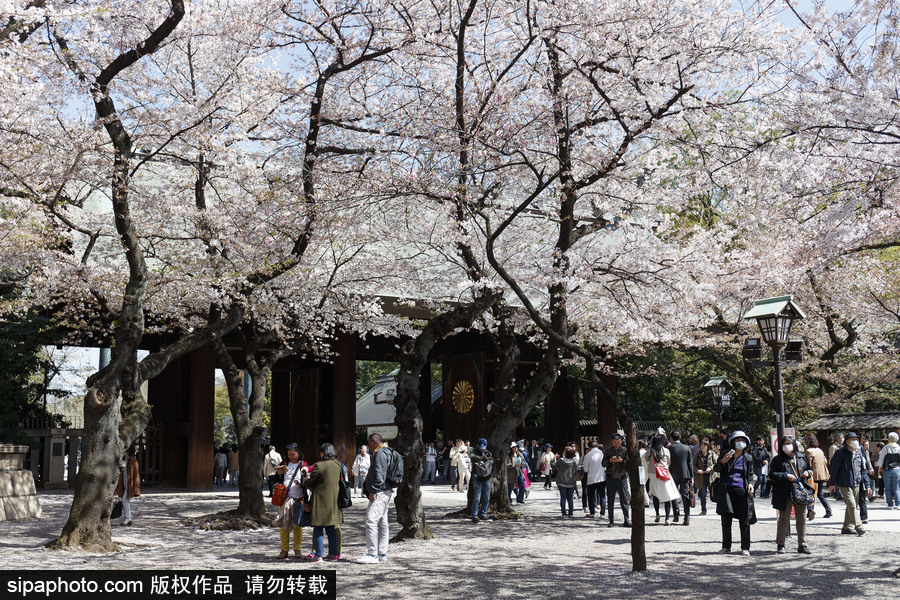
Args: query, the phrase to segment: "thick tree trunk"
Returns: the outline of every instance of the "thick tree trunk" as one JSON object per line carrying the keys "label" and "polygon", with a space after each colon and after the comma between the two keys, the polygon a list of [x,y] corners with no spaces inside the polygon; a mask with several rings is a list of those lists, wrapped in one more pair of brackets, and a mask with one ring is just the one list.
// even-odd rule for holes
{"label": "thick tree trunk", "polygon": [[84,415],[85,419],[81,461],[75,484],[75,494],[68,519],[59,539],[50,544],[52,548],[80,549],[91,552],[111,552],[118,548],[112,541],[109,517],[113,492],[119,477],[125,446],[118,433],[121,402],[118,387],[114,384],[96,384],[90,388],[86,396]]}
{"label": "thick tree trunk", "polygon": [[238,478],[239,500],[235,515],[243,517],[263,517],[267,511],[262,489],[262,471],[263,457],[260,451],[260,441],[264,429],[262,420],[266,386],[272,366],[280,357],[280,352],[275,353],[261,366],[262,361],[255,358],[256,341],[251,327],[250,336],[243,336],[245,358],[252,381],[252,389],[249,400],[244,393],[244,373],[237,368],[223,342],[219,340],[214,342],[213,347],[218,366],[224,374],[229,397],[229,404],[239,448],[240,473]]}
{"label": "thick tree trunk", "polygon": [[454,309],[431,318],[417,337],[404,343],[401,353],[396,396],[394,402],[396,411],[395,422],[398,428],[397,449],[404,457],[404,480],[396,491],[395,505],[401,530],[392,540],[397,541],[408,539],[431,539],[432,535],[425,518],[420,486],[423,467],[424,445],[422,438],[423,422],[418,409],[421,373],[428,363],[428,355],[436,342],[459,328],[469,328],[478,317],[499,301],[500,295],[487,291],[470,304],[458,306]]}

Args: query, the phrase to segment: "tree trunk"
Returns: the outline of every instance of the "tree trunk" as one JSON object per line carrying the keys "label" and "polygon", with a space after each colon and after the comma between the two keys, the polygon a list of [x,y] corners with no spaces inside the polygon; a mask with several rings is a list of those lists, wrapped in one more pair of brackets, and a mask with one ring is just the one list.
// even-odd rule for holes
{"label": "tree trunk", "polygon": [[255,357],[258,341],[251,325],[241,335],[245,358],[252,382],[252,389],[249,400],[244,393],[244,372],[238,369],[221,339],[214,341],[213,346],[218,366],[224,372],[229,398],[229,404],[239,448],[240,475],[238,479],[239,501],[235,516],[263,517],[267,511],[262,489],[262,466],[264,458],[260,451],[260,441],[264,428],[262,422],[265,392],[272,365],[283,355],[282,351],[275,351],[265,360]]}
{"label": "tree trunk", "polygon": [[392,541],[401,541],[407,539],[431,539],[432,533],[426,521],[421,495],[422,458],[424,454],[424,444],[422,439],[423,421],[418,409],[421,372],[428,364],[428,355],[436,342],[459,328],[470,328],[477,318],[501,299],[499,295],[487,291],[470,304],[458,306],[454,309],[431,318],[417,337],[404,343],[401,350],[400,365],[397,384],[397,394],[394,401],[396,411],[395,422],[398,428],[397,449],[404,457],[404,478],[396,493],[395,504],[401,529]]}

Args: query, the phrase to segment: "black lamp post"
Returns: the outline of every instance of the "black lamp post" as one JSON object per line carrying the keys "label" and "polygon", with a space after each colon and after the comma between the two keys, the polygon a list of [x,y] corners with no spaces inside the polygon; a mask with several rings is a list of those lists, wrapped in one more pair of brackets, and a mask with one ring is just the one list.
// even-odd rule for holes
{"label": "black lamp post", "polygon": [[723,416],[724,408],[730,406],[730,398],[728,393],[734,386],[723,376],[716,376],[708,380],[703,386],[710,389],[712,394],[717,413],[717,421],[715,424],[720,431],[724,424]]}
{"label": "black lamp post", "polygon": [[[751,360],[752,366],[774,366],[775,383],[773,391],[776,399],[776,422],[779,442],[784,437],[785,415],[781,370],[781,366],[796,366],[794,359],[799,360],[801,342],[788,340],[793,321],[805,318],[804,314],[792,301],[791,295],[755,301],[755,305],[743,318],[756,320],[760,329],[762,341],[771,348],[773,355],[773,362]],[[759,340],[752,338],[745,343],[744,358],[760,358]],[[787,346],[787,362],[781,360],[781,350]]]}

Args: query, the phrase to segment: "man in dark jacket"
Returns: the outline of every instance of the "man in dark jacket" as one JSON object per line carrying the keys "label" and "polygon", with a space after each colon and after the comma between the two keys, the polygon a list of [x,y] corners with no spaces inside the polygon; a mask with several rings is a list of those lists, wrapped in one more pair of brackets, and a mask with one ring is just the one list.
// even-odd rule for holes
{"label": "man in dark jacket", "polygon": [[768,464],[771,457],[765,445],[763,436],[757,436],[756,442],[751,451],[754,467],[754,474],[756,478],[756,488],[759,492],[760,498],[768,498],[770,492],[766,476],[763,472],[763,466]]}
{"label": "man in dark jacket", "polygon": [[[675,431],[670,436],[672,442],[668,449],[671,456],[671,463],[669,467],[672,479],[679,492],[684,512],[684,525],[689,525],[690,519],[690,496],[693,483],[692,455],[689,447],[680,442],[680,432]],[[673,502],[674,516],[673,522],[679,523],[679,501]]]}
{"label": "man in dark jacket", "polygon": [[829,487],[833,494],[836,487],[839,487],[846,506],[842,534],[850,534],[855,533],[860,536],[866,535],[857,510],[861,487],[865,487],[865,493],[871,496],[871,484],[865,467],[866,463],[859,442],[859,437],[856,433],[850,432],[844,438],[844,444],[834,454],[830,466]]}
{"label": "man in dark jacket", "polygon": [[381,560],[386,560],[389,540],[388,509],[391,496],[393,491],[388,479],[393,451],[384,443],[381,435],[374,433],[368,437],[368,447],[372,456],[371,465],[363,485],[363,492],[370,501],[366,511],[365,525],[367,553],[356,560],[358,564],[377,564]]}
{"label": "man in dark jacket", "polygon": [[492,456],[487,450],[487,441],[484,437],[477,441],[476,450],[469,456],[472,464],[472,477],[473,495],[471,513],[473,523],[489,521],[487,514],[491,492],[491,478],[493,465]]}
{"label": "man in dark jacket", "polygon": [[622,437],[618,432],[612,435],[611,446],[603,452],[602,466],[606,469],[607,501],[609,512],[609,527],[614,527],[614,510],[616,495],[618,493],[624,521],[622,526],[630,527],[628,504],[629,500],[629,481],[625,466],[625,461],[627,457],[627,451],[622,445]]}

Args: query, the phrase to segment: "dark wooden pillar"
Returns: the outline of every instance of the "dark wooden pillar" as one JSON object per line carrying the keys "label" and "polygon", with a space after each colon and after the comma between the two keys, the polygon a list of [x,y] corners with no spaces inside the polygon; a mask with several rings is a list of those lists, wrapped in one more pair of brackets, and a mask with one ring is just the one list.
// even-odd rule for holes
{"label": "dark wooden pillar", "polygon": [[190,373],[189,392],[189,414],[187,444],[187,479],[186,486],[189,491],[211,491],[213,483],[214,427],[215,360],[211,347],[205,346],[189,354]]}
{"label": "dark wooden pillar", "polygon": [[320,411],[320,386],[321,382],[320,369],[316,367],[298,368],[293,374],[292,401],[290,420],[291,427],[290,431],[291,441],[298,443],[307,461],[312,462],[319,460],[319,447],[321,443],[319,433]]}
{"label": "dark wooden pillar", "polygon": [[[597,414],[600,442],[607,446],[610,444],[611,437],[618,429],[617,417],[615,407],[603,394],[597,394]],[[614,376],[606,375],[601,375],[600,378],[614,397],[617,393],[616,380]]]}
{"label": "dark wooden pillar", "polygon": [[[171,362],[162,373],[148,382],[148,401],[152,408],[152,417],[151,424],[159,427],[161,432],[161,452],[159,458],[159,483],[164,486],[175,487],[187,487],[188,430],[190,406],[190,356],[183,356]],[[147,467],[142,463],[142,469]]]}
{"label": "dark wooden pillar", "polygon": [[431,390],[432,386],[431,375],[431,363],[427,361],[423,368],[420,376],[419,397],[418,407],[423,423],[422,436],[425,443],[435,440],[435,431],[433,422],[433,418],[431,397],[432,395]]}
{"label": "dark wooden pillar", "polygon": [[356,431],[356,334],[339,333],[335,343],[335,357],[332,371],[333,375],[332,389],[333,393],[333,432],[332,443],[338,452],[343,444],[348,456],[348,460],[352,465],[356,452],[355,447]]}
{"label": "dark wooden pillar", "polygon": [[577,404],[577,388],[564,372],[557,380],[546,402],[546,429],[545,434],[548,441],[554,445],[554,449],[558,452],[563,445],[570,441],[575,440],[578,415]]}
{"label": "dark wooden pillar", "polygon": [[291,371],[272,371],[272,386],[270,408],[270,418],[269,433],[271,444],[275,445],[278,452],[283,455],[285,445],[293,441],[290,426],[290,418],[292,401],[291,386]]}

